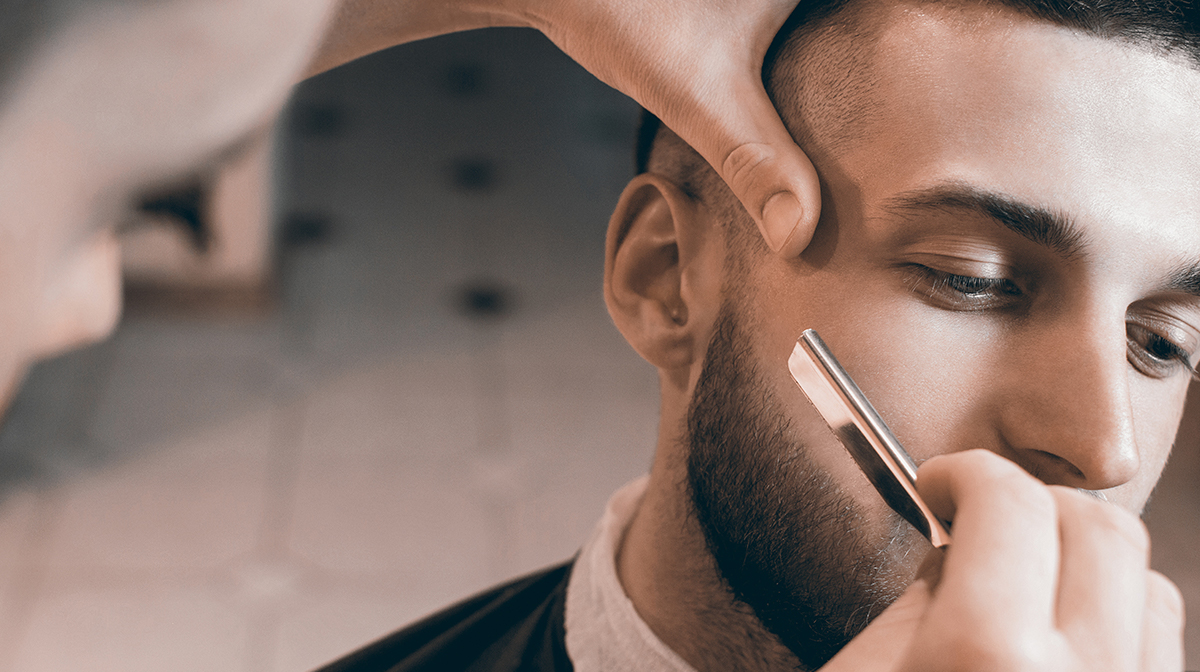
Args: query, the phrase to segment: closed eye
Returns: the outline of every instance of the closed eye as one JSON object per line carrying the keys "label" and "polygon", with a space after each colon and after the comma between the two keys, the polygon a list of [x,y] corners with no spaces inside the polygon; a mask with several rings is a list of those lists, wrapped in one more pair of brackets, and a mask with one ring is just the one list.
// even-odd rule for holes
{"label": "closed eye", "polygon": [[1145,325],[1131,321],[1126,323],[1128,358],[1131,365],[1144,375],[1155,378],[1166,378],[1180,372],[1186,372],[1194,378],[1200,378],[1194,363],[1198,353],[1191,352]]}
{"label": "closed eye", "polygon": [[913,273],[911,289],[944,309],[970,311],[995,309],[1013,306],[1024,297],[1024,292],[1015,282],[1007,278],[973,276],[951,273],[919,264],[913,264],[909,266]]}

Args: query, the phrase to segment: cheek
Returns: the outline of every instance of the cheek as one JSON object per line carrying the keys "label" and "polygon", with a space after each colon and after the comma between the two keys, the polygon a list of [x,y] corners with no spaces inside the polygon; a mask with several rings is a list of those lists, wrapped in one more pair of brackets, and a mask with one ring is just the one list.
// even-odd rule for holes
{"label": "cheek", "polygon": [[[958,435],[962,427],[972,426],[969,416],[978,413],[978,399],[1003,362],[995,345],[1002,335],[993,323],[936,310],[914,299],[892,278],[871,279],[861,273],[840,275],[856,278],[854,284],[834,280],[835,272],[807,277],[802,289],[785,298],[791,310],[769,313],[759,307],[764,362],[777,364],[780,377],[791,380],[786,374],[786,360],[802,330],[814,327],[902,443],[918,462],[933,455],[967,447],[968,437]],[[865,292],[864,285],[876,288]]]}
{"label": "cheek", "polygon": [[933,311],[918,302],[894,301],[870,318],[871,327],[854,330],[838,337],[848,345],[856,344],[844,363],[890,428],[918,464],[932,456],[978,447],[983,443],[979,433],[991,423],[987,400],[1004,360],[996,344],[1001,335],[987,322],[966,320],[942,311]]}
{"label": "cheek", "polygon": [[1131,406],[1133,413],[1135,434],[1141,463],[1138,475],[1129,483],[1119,488],[1112,499],[1133,511],[1139,511],[1144,507],[1159,479],[1170,455],[1182,417],[1188,389],[1187,384],[1182,381],[1154,381],[1135,375],[1131,381]]}
{"label": "cheek", "polygon": [[1187,392],[1187,384],[1179,380],[1163,381],[1149,380],[1135,374],[1131,374],[1135,379],[1131,386],[1131,404],[1138,443],[1144,459],[1150,458],[1150,466],[1159,465],[1165,461],[1175,437],[1182,415]]}
{"label": "cheek", "polygon": [[805,457],[834,479],[838,486],[860,504],[868,519],[881,525],[890,516],[888,507],[788,374],[786,363],[799,335],[807,328],[816,329],[913,457],[919,462],[933,455],[967,447],[968,439],[955,433],[958,428],[971,426],[972,396],[990,374],[987,357],[963,357],[963,352],[982,348],[997,336],[980,322],[964,323],[913,299],[892,279],[831,268],[802,277],[766,273],[761,267],[752,282],[755,292],[748,298],[755,318],[747,322],[763,377],[793,424],[795,443],[803,447]]}

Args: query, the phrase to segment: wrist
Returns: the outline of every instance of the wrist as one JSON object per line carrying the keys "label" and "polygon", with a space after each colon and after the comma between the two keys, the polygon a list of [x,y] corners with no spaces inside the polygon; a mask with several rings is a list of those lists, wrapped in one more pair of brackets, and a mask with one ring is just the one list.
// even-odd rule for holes
{"label": "wrist", "polygon": [[521,3],[513,0],[340,0],[344,4],[366,4],[383,6],[387,12],[403,16],[405,25],[402,30],[406,33],[404,42],[451,33],[490,27],[533,27],[530,13],[523,10]]}
{"label": "wrist", "polygon": [[311,76],[371,53],[401,44],[446,34],[487,27],[533,27],[530,16],[508,0],[331,0],[330,19],[322,41],[304,77]]}

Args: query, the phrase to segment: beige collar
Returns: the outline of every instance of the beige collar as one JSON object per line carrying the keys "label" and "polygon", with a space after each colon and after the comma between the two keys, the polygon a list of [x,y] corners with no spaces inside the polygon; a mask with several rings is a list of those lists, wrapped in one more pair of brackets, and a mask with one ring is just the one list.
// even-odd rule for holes
{"label": "beige collar", "polygon": [[575,562],[567,590],[565,622],[567,650],[576,672],[604,672],[638,670],[642,672],[696,672],[693,668],[659,639],[639,616],[620,583],[616,571],[616,551],[643,498],[650,478],[643,476],[624,486],[610,498],[603,516]]}

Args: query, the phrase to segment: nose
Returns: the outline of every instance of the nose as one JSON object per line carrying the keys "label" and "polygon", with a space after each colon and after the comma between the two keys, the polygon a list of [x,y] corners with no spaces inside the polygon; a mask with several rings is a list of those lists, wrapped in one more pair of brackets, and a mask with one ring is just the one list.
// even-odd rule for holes
{"label": "nose", "polygon": [[999,429],[1003,452],[1043,482],[1093,490],[1112,488],[1131,480],[1141,467],[1135,431],[1123,315],[1117,320],[1086,319],[1061,322],[1025,335],[1004,372],[997,401],[1000,411]]}

